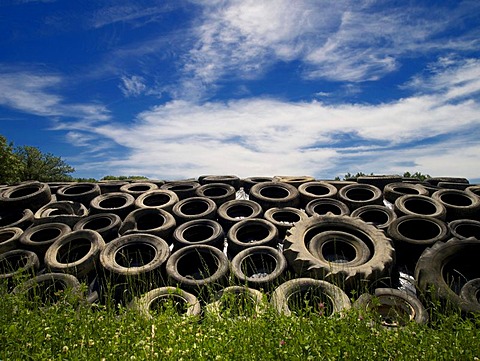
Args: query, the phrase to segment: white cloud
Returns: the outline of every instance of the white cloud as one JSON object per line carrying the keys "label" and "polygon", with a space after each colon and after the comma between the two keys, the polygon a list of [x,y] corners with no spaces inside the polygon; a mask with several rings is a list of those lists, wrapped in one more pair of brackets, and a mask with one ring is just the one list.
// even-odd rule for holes
{"label": "white cloud", "polygon": [[145,92],[147,87],[144,83],[145,81],[143,77],[134,75],[130,77],[126,76],[122,76],[121,79],[122,83],[119,87],[124,95],[127,97],[134,96],[138,96]]}

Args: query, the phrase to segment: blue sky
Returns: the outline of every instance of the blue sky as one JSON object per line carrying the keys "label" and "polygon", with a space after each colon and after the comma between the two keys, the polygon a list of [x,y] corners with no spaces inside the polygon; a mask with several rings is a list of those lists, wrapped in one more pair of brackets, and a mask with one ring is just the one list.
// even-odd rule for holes
{"label": "blue sky", "polygon": [[387,174],[419,171],[434,176],[461,176],[480,182],[480,1],[314,1],[288,0],[254,1],[58,0],[1,0],[0,6],[0,133],[16,145],[31,145],[60,156],[76,168],[75,176],[100,178],[106,175],[141,175],[163,179],[179,179],[208,174],[235,174],[241,176],[308,175],[324,179],[360,171]]}

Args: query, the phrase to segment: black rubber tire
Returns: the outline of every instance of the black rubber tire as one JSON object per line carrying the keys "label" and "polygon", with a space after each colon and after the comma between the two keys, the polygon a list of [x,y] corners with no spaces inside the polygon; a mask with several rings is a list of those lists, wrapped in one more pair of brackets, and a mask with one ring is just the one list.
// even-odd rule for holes
{"label": "black rubber tire", "polygon": [[389,208],[385,206],[379,205],[368,205],[356,209],[349,215],[352,217],[358,217],[368,224],[372,224],[377,228],[383,230],[387,229],[390,224],[397,218],[397,216],[394,211]]}
{"label": "black rubber tire", "polygon": [[395,202],[394,209],[398,216],[412,215],[421,216],[427,216],[435,218],[444,221],[446,218],[447,211],[443,204],[440,202],[427,196],[421,195],[405,195],[398,198]]}
{"label": "black rubber tire", "polygon": [[385,186],[383,190],[384,198],[391,203],[394,204],[397,199],[402,196],[407,195],[418,195],[429,196],[429,191],[419,184],[415,184],[400,182],[396,183],[390,183]]}
{"label": "black rubber tire", "polygon": [[277,227],[270,222],[264,219],[256,218],[249,218],[241,221],[233,225],[229,230],[227,234],[227,242],[228,244],[227,251],[229,255],[234,256],[244,249],[255,246],[264,246],[277,247],[279,240]]}
{"label": "black rubber tire", "polygon": [[[347,216],[314,216],[299,222],[287,232],[287,236],[284,242],[284,254],[289,264],[294,270],[297,275],[306,276],[319,279],[330,280],[346,288],[358,288],[360,284],[365,283],[370,284],[374,282],[389,282],[395,260],[395,251],[391,241],[382,231],[358,218],[354,218]],[[353,267],[342,267],[342,263],[336,263],[334,268],[331,264],[323,264],[308,251],[308,244],[314,236],[327,231],[340,231],[349,233],[356,236],[366,243],[370,250],[371,256],[369,260],[363,264]]]}
{"label": "black rubber tire", "polygon": [[218,208],[222,204],[228,201],[235,199],[236,195],[236,189],[232,186],[228,184],[220,183],[208,183],[203,185],[196,189],[196,196],[208,198],[214,201]]}
{"label": "black rubber tire", "polygon": [[241,182],[239,177],[234,175],[207,175],[205,176],[199,177],[199,183],[202,185],[217,183],[219,183],[228,185],[232,186],[235,190],[239,190]]}
{"label": "black rubber tire", "polygon": [[167,301],[172,301],[176,304],[172,305],[176,311],[181,315],[187,317],[200,317],[202,310],[201,305],[196,296],[179,288],[166,286],[167,287],[162,287],[156,288],[136,298],[129,304],[129,308],[138,312],[147,319],[154,319],[155,317],[154,311],[156,303],[160,303]]}
{"label": "black rubber tire", "polygon": [[120,187],[120,191],[126,193],[130,194],[136,198],[145,193],[151,191],[158,189],[158,187],[156,184],[148,182],[136,182],[134,183],[128,183]]}
{"label": "black rubber tire", "polygon": [[334,186],[337,190],[337,196],[338,194],[338,190],[339,190],[348,185],[354,184],[358,184],[357,183],[353,181],[339,180],[321,180],[321,181],[329,184]]}
{"label": "black rubber tire", "polygon": [[44,224],[36,225],[26,230],[21,236],[19,240],[21,244],[22,248],[35,252],[39,257],[43,263],[44,256],[49,247],[56,241],[72,231],[71,227],[63,223],[46,223]]}
{"label": "black rubber tire", "polygon": [[466,190],[470,185],[471,184],[465,183],[447,182],[439,182],[437,186],[440,188],[445,189],[449,189]]}
{"label": "black rubber tire", "polygon": [[289,184],[293,186],[298,189],[298,187],[302,184],[315,181],[315,178],[311,176],[274,176],[273,179],[274,182],[280,182]]}
{"label": "black rubber tire", "polygon": [[283,240],[286,234],[286,231],[292,227],[295,223],[301,220],[305,219],[309,217],[303,210],[297,208],[289,207],[283,208],[271,208],[266,211],[264,215],[264,218],[276,226],[279,232],[279,239]]}
{"label": "black rubber tire", "polygon": [[366,184],[374,186],[378,188],[383,191],[386,185],[387,185],[391,183],[397,183],[402,181],[402,176],[398,175],[372,175],[368,176],[361,176],[357,177],[356,181],[360,184]]}
{"label": "black rubber tire", "polygon": [[106,244],[119,236],[119,230],[122,223],[121,219],[118,215],[111,213],[100,213],[91,215],[80,220],[74,225],[73,230],[78,230],[87,229],[97,231],[102,237]]}
{"label": "black rubber tire", "polygon": [[283,182],[264,182],[256,184],[252,187],[249,194],[249,198],[261,205],[262,209],[265,211],[270,208],[281,207],[297,207],[300,202],[299,192],[293,185]]}
{"label": "black rubber tire", "polygon": [[249,200],[238,199],[236,200],[229,201],[223,204],[218,208],[217,213],[218,220],[226,232],[236,223],[244,219],[253,218],[261,218],[263,215],[263,210],[261,206],[256,202]]}
{"label": "black rubber tire", "polygon": [[0,229],[0,254],[20,248],[20,238],[23,233],[23,229],[16,227],[8,227]]}
{"label": "black rubber tire", "polygon": [[449,231],[446,223],[438,219],[426,216],[409,215],[400,217],[390,224],[387,230],[388,235],[393,239],[397,255],[397,263],[406,265],[409,268],[414,268],[417,261],[423,251],[428,247],[437,242],[447,240],[449,236]]}
{"label": "black rubber tire", "polygon": [[479,300],[480,292],[480,278],[476,278],[467,282],[461,289],[460,293],[460,297],[469,303],[478,305],[478,306],[480,310],[480,298]]}
{"label": "black rubber tire", "polygon": [[452,221],[458,219],[476,219],[480,212],[480,198],[468,192],[459,190],[449,189],[440,189],[432,195],[432,198],[437,200],[444,205],[447,211],[446,221]]}
{"label": "black rubber tire", "polygon": [[166,266],[166,270],[170,285],[177,286],[181,288],[197,294],[213,290],[224,285],[227,279],[227,275],[229,270],[229,263],[227,258],[223,252],[217,248],[207,245],[196,245],[182,248],[172,254],[168,260]]}
{"label": "black rubber tire", "polygon": [[63,200],[77,202],[81,203],[88,207],[90,206],[90,203],[93,199],[101,194],[101,191],[99,185],[95,183],[74,183],[61,188],[57,192],[57,200],[61,201]]}
{"label": "black rubber tire", "polygon": [[168,182],[161,186],[160,189],[164,189],[172,191],[177,194],[179,200],[181,200],[195,196],[195,192],[198,187],[200,187],[200,183],[193,181],[176,181],[174,182]]}
{"label": "black rubber tire", "polygon": [[339,200],[346,204],[351,211],[366,205],[375,204],[383,205],[383,197],[382,190],[379,188],[369,184],[351,184],[353,185],[348,185],[339,190],[337,195]]}
{"label": "black rubber tire", "polygon": [[114,192],[100,195],[93,199],[90,204],[90,210],[92,214],[105,213],[113,213],[117,215],[123,220],[130,212],[134,210],[134,205],[135,199],[132,195],[121,192]]}
{"label": "black rubber tire", "polygon": [[22,275],[28,274],[32,275],[36,273],[40,266],[40,263],[37,254],[31,251],[21,249],[17,249],[3,253],[0,253],[0,282],[6,282],[9,289],[13,288],[17,282],[17,278]]}
{"label": "black rubber tire", "polygon": [[322,198],[336,198],[338,191],[336,187],[326,182],[318,181],[311,181],[313,182],[302,183],[298,188],[300,195],[300,204],[303,208],[311,201]]}
{"label": "black rubber tire", "polygon": [[[294,311],[292,309],[292,301],[295,301],[295,295],[301,295],[303,303],[307,296],[309,291],[313,293],[313,303],[311,296],[308,303],[313,306],[314,310],[320,315],[330,316],[336,313],[340,313],[351,308],[351,303],[349,298],[345,292],[340,288],[330,283],[323,280],[318,280],[310,278],[299,278],[287,281],[276,288],[271,297],[271,302],[278,313],[283,314],[290,317]],[[329,314],[324,314],[326,310]],[[307,293],[306,296],[302,294]]]}
{"label": "black rubber tire", "polygon": [[83,279],[96,273],[99,268],[99,258],[101,251],[105,248],[105,243],[99,233],[91,230],[78,230],[67,234],[55,241],[48,249],[45,255],[45,265],[48,270],[54,273],[66,273],[71,274],[79,279]]}
{"label": "black rubber tire", "polygon": [[198,219],[216,219],[217,207],[214,201],[208,198],[204,197],[192,197],[190,198],[184,199],[175,204],[172,209],[172,213],[177,221],[177,224],[181,224],[191,220]]}
{"label": "black rubber tire", "polygon": [[197,219],[182,224],[175,229],[173,233],[173,242],[175,250],[188,246],[203,244],[213,246],[223,251],[225,236],[224,231],[221,225],[216,221],[208,219]]}
{"label": "black rubber tire", "polygon": [[472,237],[467,239],[459,239],[453,238],[446,242],[438,242],[423,252],[417,263],[414,276],[416,281],[416,286],[423,298],[428,301],[433,300],[434,302],[439,301],[448,309],[452,307],[465,313],[476,313],[480,312],[480,305],[478,302],[472,303],[460,297],[459,294],[463,286],[470,280],[480,277],[480,271],[478,267],[478,255],[480,252],[480,241]]}
{"label": "black rubber tire", "polygon": [[466,192],[473,194],[478,197],[480,198],[480,185],[476,185],[474,186],[470,186],[466,188]]}
{"label": "black rubber tire", "polygon": [[161,209],[140,208],[131,212],[124,220],[119,230],[119,234],[122,235],[140,233],[152,234],[165,240],[169,245],[172,244],[172,235],[176,226],[176,222],[174,217],[166,211]]}
{"label": "black rubber tire", "polygon": [[87,208],[82,203],[70,201],[54,201],[56,202],[51,202],[40,208],[34,215],[34,223],[35,225],[47,223],[63,223],[73,227],[78,221],[87,216],[88,216],[89,212]]}
{"label": "black rubber tire", "polygon": [[413,295],[401,290],[389,288],[376,288],[373,295],[368,293],[363,294],[354,302],[353,307],[361,312],[372,312],[377,313],[380,317],[380,325],[386,328],[396,328],[406,326],[408,322],[415,322],[421,325],[427,324],[429,318],[428,313],[419,299]]}
{"label": "black rubber tire", "polygon": [[105,194],[109,193],[120,192],[120,188],[124,185],[128,184],[128,182],[122,181],[100,181],[98,184],[100,188],[101,192],[101,194]]}
{"label": "black rubber tire", "polygon": [[480,221],[476,220],[464,219],[460,219],[462,220],[457,220],[453,221],[448,224],[449,229],[452,236],[459,239],[464,239],[468,238],[473,237],[480,240]]}
{"label": "black rubber tire", "polygon": [[231,261],[231,269],[233,274],[240,284],[254,288],[268,290],[279,285],[284,279],[285,273],[287,269],[287,262],[282,252],[277,249],[267,246],[254,246],[245,249],[237,254]]}
{"label": "black rubber tire", "polygon": [[241,185],[246,193],[249,194],[250,191],[253,186],[259,183],[266,182],[272,182],[274,178],[270,177],[264,177],[259,176],[255,177],[250,177],[241,179]]}
{"label": "black rubber tire", "polygon": [[159,189],[147,192],[140,195],[135,201],[135,208],[149,208],[162,209],[166,211],[171,213],[172,209],[175,204],[179,202],[179,198],[173,191],[162,189]]}
{"label": "black rubber tire", "polygon": [[438,186],[438,183],[442,182],[459,183],[469,184],[469,183],[468,179],[459,177],[433,177],[425,179],[426,182],[434,186]]}
{"label": "black rubber tire", "polygon": [[235,317],[239,317],[243,318],[248,317],[257,317],[264,313],[267,309],[267,305],[265,295],[260,291],[243,286],[229,286],[215,293],[213,301],[209,303],[205,306],[205,313],[213,317],[224,318],[226,316],[231,319]]}
{"label": "black rubber tire", "polygon": [[0,193],[0,209],[12,211],[22,211],[25,209],[29,209],[34,212],[41,208],[44,205],[51,201],[52,198],[50,188],[47,184],[34,181],[25,182],[15,186],[11,186],[7,188]]}
{"label": "black rubber tire", "polygon": [[310,216],[322,216],[330,213],[334,215],[345,216],[350,214],[350,210],[348,206],[340,200],[327,198],[320,198],[322,199],[317,199],[310,202],[305,206],[305,212]]}
{"label": "black rubber tire", "polygon": [[0,228],[17,227],[25,230],[33,224],[34,217],[33,213],[30,209],[18,210],[11,210],[7,209],[0,212]]}

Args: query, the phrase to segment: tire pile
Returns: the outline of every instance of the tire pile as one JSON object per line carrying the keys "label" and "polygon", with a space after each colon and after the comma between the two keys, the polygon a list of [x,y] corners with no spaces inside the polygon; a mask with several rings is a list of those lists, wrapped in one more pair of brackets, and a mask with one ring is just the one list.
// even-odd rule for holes
{"label": "tire pile", "polygon": [[[123,302],[149,316],[165,302],[173,302],[184,315],[197,315],[203,312],[223,314],[226,298],[247,299],[254,303],[256,312],[262,312],[266,298],[280,313],[291,314],[301,304],[309,304],[312,311],[321,314],[330,314],[351,308],[351,295],[359,296],[352,306],[361,309],[375,309],[381,316],[385,327],[400,326],[409,320],[421,323],[428,322],[424,305],[432,299],[461,310],[464,314],[480,312],[480,269],[476,262],[480,249],[480,186],[472,185],[464,178],[431,178],[424,181],[396,176],[367,176],[347,181],[318,181],[311,177],[252,177],[243,179],[229,175],[208,175],[194,180],[174,181],[114,181],[94,183],[41,183],[35,181],[0,187],[0,278],[11,292],[39,297],[42,303],[54,302],[59,293],[68,289],[80,299],[92,303]],[[19,282],[19,275],[29,275],[29,279]],[[80,286],[81,282],[89,286],[87,293]]]}

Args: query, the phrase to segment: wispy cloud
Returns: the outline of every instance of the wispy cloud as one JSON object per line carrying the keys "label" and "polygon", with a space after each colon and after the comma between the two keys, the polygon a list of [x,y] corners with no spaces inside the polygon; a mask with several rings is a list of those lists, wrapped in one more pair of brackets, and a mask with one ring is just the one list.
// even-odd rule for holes
{"label": "wispy cloud", "polygon": [[145,92],[147,88],[144,82],[145,82],[144,78],[140,76],[133,75],[129,77],[127,76],[122,76],[121,79],[122,83],[118,86],[126,97],[134,96],[138,96]]}

